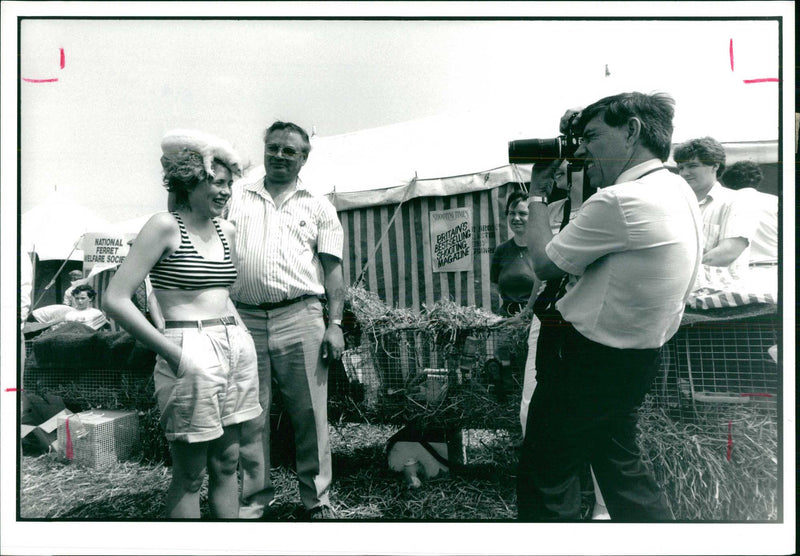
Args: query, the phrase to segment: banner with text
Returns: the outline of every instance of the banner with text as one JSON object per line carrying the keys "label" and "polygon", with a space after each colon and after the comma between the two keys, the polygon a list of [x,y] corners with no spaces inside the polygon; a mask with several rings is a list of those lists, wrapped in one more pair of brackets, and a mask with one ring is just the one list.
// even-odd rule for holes
{"label": "banner with text", "polygon": [[100,232],[98,233],[86,233],[83,237],[81,247],[84,254],[83,263],[84,274],[90,273],[96,267],[111,268],[119,265],[126,257],[130,247],[129,242],[136,237],[136,233],[114,233]]}
{"label": "banner with text", "polygon": [[472,212],[466,207],[446,210],[436,211],[430,211],[430,230],[434,272],[468,271],[473,269],[473,226]]}

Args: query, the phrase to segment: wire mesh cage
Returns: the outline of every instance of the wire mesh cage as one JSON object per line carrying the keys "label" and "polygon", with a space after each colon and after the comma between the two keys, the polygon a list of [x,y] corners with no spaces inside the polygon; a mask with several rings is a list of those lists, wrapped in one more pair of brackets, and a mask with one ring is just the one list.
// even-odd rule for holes
{"label": "wire mesh cage", "polygon": [[654,383],[653,392],[658,404],[681,417],[688,418],[715,411],[726,405],[747,405],[750,409],[777,412],[781,384],[779,366],[769,351],[776,349],[779,335],[779,322],[772,316],[767,317],[703,322],[681,327],[675,336],[663,348],[661,369]]}
{"label": "wire mesh cage", "polygon": [[139,442],[139,429],[137,412],[131,411],[115,411],[104,410],[83,412],[78,414],[59,417],[57,432],[59,453],[77,463],[91,467],[104,466],[130,458]]}
{"label": "wire mesh cage", "polygon": [[52,328],[25,340],[26,354],[22,376],[22,388],[32,392],[42,394],[46,393],[60,396],[71,410],[76,411],[92,408],[103,407],[109,409],[147,409],[154,404],[152,377],[155,354],[137,343],[126,333],[95,332],[78,323],[65,323],[57,332]]}
{"label": "wire mesh cage", "polygon": [[26,367],[23,376],[23,388],[34,393],[52,393],[61,396],[66,403],[74,402],[75,407],[85,408],[101,406],[105,407],[146,408],[154,404],[154,387],[152,377],[152,369],[74,369],[65,364],[65,367],[57,369],[49,368]]}
{"label": "wire mesh cage", "polygon": [[33,348],[33,340],[31,339],[27,339],[24,341],[25,357],[27,360],[31,355]]}
{"label": "wire mesh cage", "polygon": [[473,328],[444,332],[420,328],[407,328],[389,331],[363,338],[361,344],[345,352],[342,361],[350,381],[359,385],[360,393],[354,398],[360,410],[389,422],[406,422],[410,420],[423,420],[431,423],[464,426],[468,425],[500,428],[517,424],[525,355],[511,333],[498,329]]}

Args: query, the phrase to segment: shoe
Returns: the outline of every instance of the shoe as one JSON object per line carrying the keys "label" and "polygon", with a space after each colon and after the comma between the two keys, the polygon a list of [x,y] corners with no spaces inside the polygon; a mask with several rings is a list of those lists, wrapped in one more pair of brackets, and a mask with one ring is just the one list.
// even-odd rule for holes
{"label": "shoe", "polygon": [[314,521],[324,521],[335,520],[336,518],[334,510],[328,505],[321,505],[307,510],[308,519]]}
{"label": "shoe", "polygon": [[259,505],[249,506],[240,506],[239,515],[239,520],[270,520],[274,518],[276,513],[277,508],[275,499],[273,499],[263,507]]}
{"label": "shoe", "polygon": [[266,506],[260,519],[264,521],[276,521],[279,517],[279,508],[276,503],[276,499],[272,499]]}

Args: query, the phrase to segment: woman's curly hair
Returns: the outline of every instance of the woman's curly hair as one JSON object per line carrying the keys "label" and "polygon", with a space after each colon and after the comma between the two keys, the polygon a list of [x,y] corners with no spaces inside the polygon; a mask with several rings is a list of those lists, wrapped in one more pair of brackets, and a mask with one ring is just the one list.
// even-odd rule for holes
{"label": "woman's curly hair", "polygon": [[214,162],[224,166],[234,178],[242,176],[242,166],[238,155],[227,141],[213,135],[196,130],[184,129],[175,129],[166,133],[161,142],[162,153],[161,162],[164,173],[163,185],[173,194],[176,207],[187,206],[189,193],[199,184],[214,177]]}
{"label": "woman's curly hair", "polygon": [[176,206],[184,206],[188,204],[189,193],[199,184],[205,181],[208,177],[203,161],[203,157],[198,153],[185,149],[179,152],[163,154],[161,158],[161,163],[164,173],[163,184],[169,192],[174,193]]}

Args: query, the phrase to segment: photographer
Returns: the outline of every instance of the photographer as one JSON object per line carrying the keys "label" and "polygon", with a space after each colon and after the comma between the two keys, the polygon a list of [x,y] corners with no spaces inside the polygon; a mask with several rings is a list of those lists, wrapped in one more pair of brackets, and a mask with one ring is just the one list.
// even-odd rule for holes
{"label": "photographer", "polygon": [[536,361],[538,384],[533,395],[518,470],[518,518],[526,521],[575,520],[580,518],[580,473],[587,459],[593,468],[612,520],[629,521],[673,520],[666,501],[642,462],[635,440],[637,411],[657,371],[661,346],[677,331],[702,254],[702,226],[696,198],[686,182],[662,166],[670,151],[674,106],[670,96],[627,93],[602,99],[583,110],[577,118],[569,111],[561,125],[575,125],[569,132],[583,138],[574,156],[583,160],[586,180],[599,191],[585,201],[577,217],[554,238],[544,196],[558,161],[533,173],[529,206],[528,244],[537,277],[543,281],[569,276],[565,294],[543,319]]}

